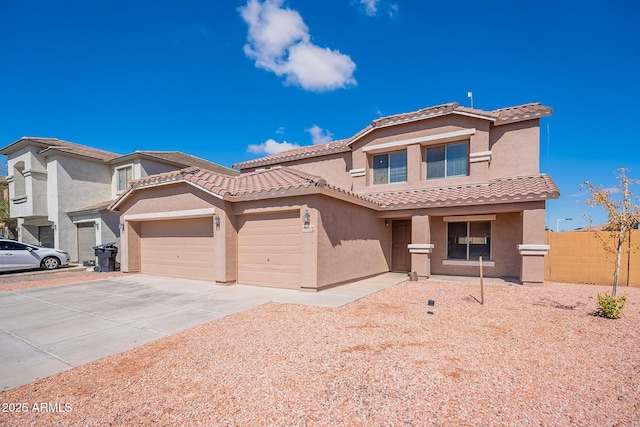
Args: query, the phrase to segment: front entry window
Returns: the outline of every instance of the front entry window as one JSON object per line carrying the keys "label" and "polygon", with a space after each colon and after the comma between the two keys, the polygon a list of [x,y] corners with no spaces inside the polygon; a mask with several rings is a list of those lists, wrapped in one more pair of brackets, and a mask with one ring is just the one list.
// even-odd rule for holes
{"label": "front entry window", "polygon": [[449,222],[447,232],[447,258],[457,260],[478,260],[481,255],[484,260],[490,260],[491,234],[491,221],[468,221],[466,222]]}

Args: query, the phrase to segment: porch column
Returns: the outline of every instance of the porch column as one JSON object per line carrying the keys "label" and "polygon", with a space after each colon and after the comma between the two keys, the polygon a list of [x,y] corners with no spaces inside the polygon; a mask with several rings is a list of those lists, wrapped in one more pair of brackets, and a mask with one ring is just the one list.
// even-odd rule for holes
{"label": "porch column", "polygon": [[520,280],[524,286],[542,286],[544,279],[544,257],[547,253],[549,249],[549,245],[544,245],[545,219],[545,211],[544,206],[541,209],[524,210],[522,214],[523,226],[523,244],[517,245],[521,256],[521,267]]}
{"label": "porch column", "polygon": [[430,277],[430,260],[429,256],[433,249],[431,242],[429,215],[414,215],[412,218],[412,228],[411,244],[407,245],[411,256],[411,271],[416,272],[419,277],[426,278]]}

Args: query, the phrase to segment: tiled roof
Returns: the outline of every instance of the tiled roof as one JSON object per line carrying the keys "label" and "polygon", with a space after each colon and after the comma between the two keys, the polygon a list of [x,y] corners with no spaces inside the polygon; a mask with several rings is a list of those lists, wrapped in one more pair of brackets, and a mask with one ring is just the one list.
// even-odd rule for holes
{"label": "tiled roof", "polygon": [[523,105],[495,110],[493,113],[497,114],[498,118],[495,124],[497,125],[533,119],[545,116],[548,116],[552,114],[552,108],[544,106],[540,103],[531,103]]}
{"label": "tiled roof", "polygon": [[43,149],[40,153],[45,154],[52,151],[64,152],[107,162],[121,156],[119,154],[82,145],[54,138],[24,137],[14,143],[14,144],[21,143],[26,141],[35,143],[43,147]]}
{"label": "tiled roof", "polygon": [[395,192],[371,193],[364,195],[387,209],[397,209],[427,207],[443,207],[530,201],[552,199],[559,198],[559,191],[556,185],[548,175],[540,175],[493,180],[486,184],[473,184],[461,186],[436,188],[429,188]]}
{"label": "tiled roof", "polygon": [[379,128],[408,123],[449,114],[458,114],[469,115],[492,121],[495,125],[499,125],[538,118],[552,114],[552,109],[539,103],[533,103],[490,111],[487,111],[461,106],[454,102],[421,109],[417,111],[392,115],[374,120],[366,127],[358,132],[350,138],[312,146],[307,146],[247,161],[234,164],[233,168],[245,169],[272,165],[297,160],[317,157],[338,152],[348,152],[352,143],[373,130]]}
{"label": "tiled roof", "polygon": [[247,161],[234,164],[233,167],[243,169],[250,168],[254,168],[281,162],[285,162],[314,157],[343,152],[350,151],[347,145],[350,139],[338,140],[327,143],[301,147],[275,154]]}
{"label": "tiled roof", "polygon": [[285,196],[291,190],[310,188],[316,187],[325,189],[336,194],[343,194],[365,202],[373,203],[368,197],[355,194],[328,184],[323,178],[294,169],[286,167],[281,167],[241,174],[237,176],[230,176],[194,167],[151,176],[132,181],[131,188],[116,201],[113,206],[117,206],[120,200],[133,190],[176,182],[187,182],[195,185],[209,192],[228,199],[239,198],[258,199],[280,195]]}
{"label": "tiled roof", "polygon": [[114,209],[133,191],[140,189],[176,182],[187,182],[227,200],[242,199],[259,199],[300,194],[291,190],[318,188],[327,190],[327,194],[337,197],[347,196],[352,200],[357,200],[368,203],[370,207],[380,210],[444,207],[519,202],[554,199],[559,197],[559,190],[551,178],[545,174],[539,175],[495,180],[485,184],[473,184],[461,186],[377,193],[355,193],[329,184],[321,177],[312,175],[287,167],[281,167],[241,174],[233,177],[194,167],[146,177],[132,182],[130,187],[109,209]]}
{"label": "tiled roof", "polygon": [[134,153],[182,165],[184,167],[197,167],[228,175],[239,175],[238,171],[231,169],[204,159],[180,152],[176,151],[143,151],[139,150]]}
{"label": "tiled roof", "polygon": [[66,213],[71,215],[76,214],[88,212],[98,212],[106,210],[113,202],[113,200],[109,200],[81,208],[75,209],[71,211],[67,211]]}

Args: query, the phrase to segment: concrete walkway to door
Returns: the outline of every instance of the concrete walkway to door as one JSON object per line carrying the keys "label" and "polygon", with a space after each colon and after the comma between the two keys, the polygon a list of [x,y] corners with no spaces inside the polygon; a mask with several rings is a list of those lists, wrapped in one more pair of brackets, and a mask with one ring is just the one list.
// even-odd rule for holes
{"label": "concrete walkway to door", "polygon": [[143,275],[134,275],[73,284],[0,292],[0,391],[10,389],[33,381],[143,344],[268,302],[288,303],[329,307],[338,307],[406,280],[407,274],[387,273],[378,276],[315,293],[309,293],[292,290],[241,285],[221,286],[208,282]]}

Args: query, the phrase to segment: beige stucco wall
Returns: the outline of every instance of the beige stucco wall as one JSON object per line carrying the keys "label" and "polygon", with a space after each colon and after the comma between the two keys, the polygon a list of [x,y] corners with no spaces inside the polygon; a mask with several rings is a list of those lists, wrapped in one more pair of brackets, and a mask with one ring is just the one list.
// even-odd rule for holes
{"label": "beige stucco wall", "polygon": [[318,252],[317,254],[318,276],[317,283],[320,288],[330,285],[390,271],[391,227],[385,227],[385,221],[377,217],[376,212],[363,207],[352,205],[342,201],[323,196],[319,196],[310,206],[318,210],[317,229]]}
{"label": "beige stucco wall", "polygon": [[491,166],[489,170],[489,178],[494,179],[510,177],[535,175],[539,173],[539,143],[540,145],[539,119],[498,126],[492,128],[490,142],[490,148],[492,152]]}

